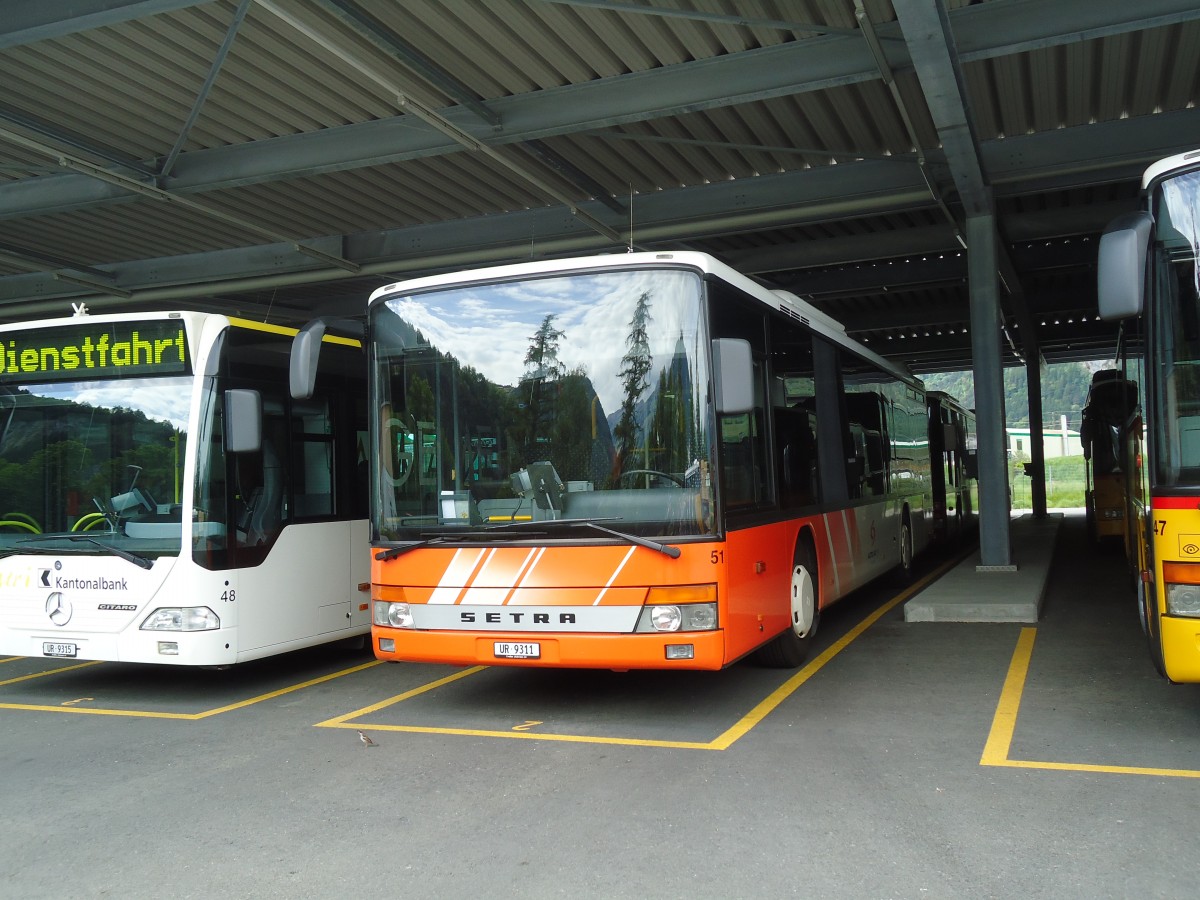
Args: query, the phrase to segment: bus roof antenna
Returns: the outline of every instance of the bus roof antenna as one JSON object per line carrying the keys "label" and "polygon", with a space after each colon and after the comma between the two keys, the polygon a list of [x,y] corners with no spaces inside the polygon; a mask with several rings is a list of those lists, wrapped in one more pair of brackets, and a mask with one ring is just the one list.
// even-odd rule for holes
{"label": "bus roof antenna", "polygon": [[630,222],[628,244],[627,249],[627,253],[634,253],[634,211],[633,204],[634,192],[631,182],[629,188],[630,193],[629,208]]}

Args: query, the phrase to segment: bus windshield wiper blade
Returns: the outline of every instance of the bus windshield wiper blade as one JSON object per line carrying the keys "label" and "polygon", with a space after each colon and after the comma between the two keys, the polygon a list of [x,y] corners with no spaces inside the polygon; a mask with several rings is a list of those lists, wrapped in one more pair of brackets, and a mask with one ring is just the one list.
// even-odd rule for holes
{"label": "bus windshield wiper blade", "polygon": [[651,549],[673,558],[678,558],[681,554],[679,548],[642,537],[602,526],[598,522],[617,521],[620,517],[606,517],[598,519],[547,519],[530,522],[509,523],[493,527],[497,529],[512,530],[522,530],[530,528],[539,528],[569,526],[584,527],[599,531],[637,545]]}
{"label": "bus windshield wiper blade", "polygon": [[375,559],[381,561],[387,561],[415,549],[444,541],[453,535],[438,533],[421,540],[415,541],[398,546],[394,546],[381,550],[375,554]]}
{"label": "bus windshield wiper blade", "polygon": [[19,545],[0,555],[5,556],[28,551],[40,554],[51,554],[60,553],[69,554],[82,552],[74,548],[56,547],[32,547],[27,545],[58,541],[79,542],[84,541],[92,543],[113,554],[145,569],[151,569],[154,564],[151,560],[118,547],[113,546],[90,536],[58,534],[26,538],[18,541]]}
{"label": "bus windshield wiper blade", "polygon": [[147,558],[101,541],[93,537],[82,535],[63,536],[68,540],[77,542],[84,541],[92,543],[106,551],[110,552],[119,557],[148,570],[153,567],[153,562]]}
{"label": "bus windshield wiper blade", "polygon": [[458,540],[466,542],[498,538],[510,534],[526,537],[542,535],[554,527],[581,527],[593,529],[636,545],[648,548],[672,558],[678,558],[681,554],[679,548],[639,536],[604,527],[597,521],[613,521],[620,517],[606,517],[600,520],[584,519],[562,519],[515,522],[486,526],[482,529],[477,529],[433,534],[425,539],[381,550],[374,555],[377,560],[384,561],[395,558],[411,550],[449,540]]}
{"label": "bus windshield wiper blade", "polygon": [[674,559],[681,555],[681,550],[677,547],[602,526],[588,520],[579,520],[579,523],[593,529],[627,541],[636,545],[654,550]]}

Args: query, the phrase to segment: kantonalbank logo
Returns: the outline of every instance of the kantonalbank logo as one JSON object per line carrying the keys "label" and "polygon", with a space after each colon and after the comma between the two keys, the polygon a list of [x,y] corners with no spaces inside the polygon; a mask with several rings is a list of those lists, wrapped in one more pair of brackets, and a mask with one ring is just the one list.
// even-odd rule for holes
{"label": "kantonalbank logo", "polygon": [[184,323],[176,321],[139,321],[119,323],[102,323],[31,329],[0,335],[0,382],[73,380],[82,378],[185,373],[189,367]]}

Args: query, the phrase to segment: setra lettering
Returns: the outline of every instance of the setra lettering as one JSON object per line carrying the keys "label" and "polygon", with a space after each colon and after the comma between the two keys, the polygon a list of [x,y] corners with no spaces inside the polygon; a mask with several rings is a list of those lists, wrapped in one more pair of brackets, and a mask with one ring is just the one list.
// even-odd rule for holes
{"label": "setra lettering", "polygon": [[[529,613],[521,612],[498,611],[484,613],[482,622],[486,624],[505,624],[520,625]],[[564,612],[557,614],[556,623],[562,625],[577,624],[576,613]],[[480,621],[475,612],[464,611],[459,614],[461,624],[475,624]],[[532,624],[551,624],[551,614],[545,613],[532,613]]]}

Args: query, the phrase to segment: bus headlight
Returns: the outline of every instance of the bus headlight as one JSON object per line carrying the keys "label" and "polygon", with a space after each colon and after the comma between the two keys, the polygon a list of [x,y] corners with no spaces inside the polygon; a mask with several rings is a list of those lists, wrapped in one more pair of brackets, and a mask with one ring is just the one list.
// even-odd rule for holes
{"label": "bus headlight", "polygon": [[1166,589],[1166,596],[1167,614],[1177,616],[1200,617],[1200,585],[1188,584],[1167,584]]}
{"label": "bus headlight", "polygon": [[646,606],[642,611],[635,630],[639,633],[669,633],[678,632],[709,631],[717,629],[717,609],[715,603],[699,603],[701,604],[660,605]]}
{"label": "bus headlight", "polygon": [[650,608],[650,622],[653,629],[658,632],[679,632],[682,621],[682,615],[681,608],[677,606],[656,606]]}
{"label": "bus headlight", "polygon": [[399,628],[414,628],[414,621],[409,603],[403,602],[383,601],[375,600],[373,606],[373,621],[375,625]]}
{"label": "bus headlight", "polygon": [[1200,565],[1178,562],[1163,562],[1163,578],[1165,586],[1167,614],[1175,616],[1200,617]]}
{"label": "bus headlight", "polygon": [[151,631],[180,631],[184,632],[213,630],[220,629],[220,620],[216,613],[207,607],[179,607],[175,608],[157,608],[141,624],[140,629]]}

